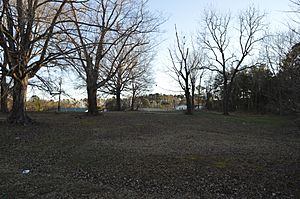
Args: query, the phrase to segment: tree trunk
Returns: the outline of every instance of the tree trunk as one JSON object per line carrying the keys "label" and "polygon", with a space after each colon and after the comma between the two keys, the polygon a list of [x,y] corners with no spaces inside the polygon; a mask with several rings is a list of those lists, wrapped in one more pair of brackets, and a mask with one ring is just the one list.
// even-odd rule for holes
{"label": "tree trunk", "polygon": [[192,110],[195,110],[195,103],[194,105],[195,99],[195,84],[192,84],[191,92],[192,90],[191,97],[191,102]]}
{"label": "tree trunk", "polygon": [[187,89],[185,92],[186,102],[187,110],[186,114],[191,115],[192,113],[192,109],[191,100],[190,93]]}
{"label": "tree trunk", "polygon": [[91,115],[96,115],[98,114],[97,103],[97,88],[95,86],[87,85],[88,102],[88,114]]}
{"label": "tree trunk", "polygon": [[11,113],[8,118],[8,122],[11,123],[18,124],[22,124],[24,125],[29,124],[33,122],[33,120],[27,116],[25,108],[26,100],[27,89],[28,83],[28,78],[26,75],[26,77],[20,80],[14,79],[13,96],[13,104]]}
{"label": "tree trunk", "polygon": [[8,100],[7,102],[8,94],[8,86],[6,82],[6,75],[3,70],[2,72],[1,83],[1,109],[0,111],[4,113],[8,113],[9,112],[8,107]]}
{"label": "tree trunk", "polygon": [[88,104],[88,115],[96,115],[98,114],[97,101],[97,78],[98,78],[97,74],[98,73],[93,70],[91,65],[89,63],[88,71],[86,75],[87,75],[86,84],[87,88]]}
{"label": "tree trunk", "polygon": [[134,111],[135,98],[136,98],[135,94],[135,90],[133,90],[131,104],[131,111]]}
{"label": "tree trunk", "polygon": [[226,93],[223,100],[223,114],[225,115],[229,115],[228,107],[229,105],[229,98],[228,100],[229,97]]}
{"label": "tree trunk", "polygon": [[227,80],[224,80],[224,85],[223,83],[224,88],[223,99],[223,105],[222,103],[223,107],[222,107],[223,109],[223,114],[225,115],[229,115],[228,107],[229,105],[229,89],[227,84]]}
{"label": "tree trunk", "polygon": [[122,109],[121,104],[121,92],[119,88],[117,88],[116,91],[116,109],[117,111],[121,111],[121,107]]}
{"label": "tree trunk", "polygon": [[189,80],[187,75],[187,78],[185,80],[185,91],[186,105],[187,107],[186,114],[191,115],[193,110],[192,108],[191,99],[189,88]]}

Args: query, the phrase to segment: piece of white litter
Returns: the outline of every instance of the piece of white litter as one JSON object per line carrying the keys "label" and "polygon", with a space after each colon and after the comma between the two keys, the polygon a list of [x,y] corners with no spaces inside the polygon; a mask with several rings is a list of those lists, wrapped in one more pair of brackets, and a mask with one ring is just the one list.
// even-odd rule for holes
{"label": "piece of white litter", "polygon": [[27,174],[31,171],[27,169],[25,170],[24,171],[23,169],[22,174]]}

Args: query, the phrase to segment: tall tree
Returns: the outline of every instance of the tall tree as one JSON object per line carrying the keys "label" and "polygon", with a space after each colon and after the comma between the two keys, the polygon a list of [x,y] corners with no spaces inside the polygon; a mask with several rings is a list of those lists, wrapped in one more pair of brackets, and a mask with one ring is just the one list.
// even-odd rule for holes
{"label": "tall tree", "polygon": [[[205,66],[204,60],[204,56],[200,53],[204,52],[200,49],[196,50],[193,44],[193,51],[190,53],[188,61],[190,63],[188,63],[191,69],[190,76],[191,97],[191,104],[193,111],[195,107],[195,93],[197,86],[199,80],[200,88],[201,83],[201,79],[203,75],[204,69],[204,64]],[[199,89],[198,91],[200,92]],[[199,100],[198,101],[199,103]]]}
{"label": "tall tree", "polygon": [[[147,79],[151,79],[150,72],[151,62],[153,59],[152,46],[146,43],[128,54],[126,59],[123,59],[121,54],[121,59],[115,62],[115,69],[117,72],[105,85],[101,91],[105,92],[109,94],[112,94],[116,96],[116,110],[121,111],[121,92],[125,91],[126,92],[133,91],[133,101],[138,91],[141,91],[142,88],[147,88],[147,84],[151,82]],[[124,48],[124,54],[127,54],[127,48]],[[144,77],[145,72],[149,76],[148,78]],[[142,84],[141,80],[142,78],[145,82]],[[113,60],[114,55],[110,60]]]}
{"label": "tall tree", "polygon": [[148,54],[146,54],[138,59],[137,66],[131,71],[130,75],[130,79],[128,87],[128,91],[131,92],[131,111],[135,110],[136,101],[137,97],[147,91],[151,90],[151,88],[154,82],[153,82],[151,70],[150,66],[153,59],[151,58],[153,57]]}
{"label": "tall tree", "polygon": [[0,45],[4,52],[5,57],[9,66],[8,75],[12,77],[14,82],[13,91],[13,104],[11,113],[8,119],[9,122],[14,123],[19,123],[24,124],[32,122],[31,118],[28,117],[25,110],[25,104],[28,82],[40,69],[52,60],[56,59],[61,53],[49,52],[49,45],[56,37],[61,32],[56,26],[60,21],[59,17],[62,12],[64,7],[68,2],[68,0],[56,1],[58,0],[46,0],[42,1],[36,0],[1,0],[0,23]]}
{"label": "tall tree", "polygon": [[[255,47],[264,37],[261,33],[263,32],[265,25],[263,21],[265,15],[260,13],[257,9],[250,7],[248,9],[240,13],[238,17],[238,27],[231,29],[232,21],[231,15],[227,14],[218,14],[216,11],[212,10],[205,12],[204,18],[203,22],[204,22],[203,30],[199,35],[200,42],[207,51],[208,59],[210,63],[208,69],[218,73],[221,75],[223,82],[223,91],[222,96],[224,116],[229,114],[228,105],[233,82],[237,73],[248,68],[245,64],[246,60],[251,54],[254,51]],[[233,42],[232,38],[237,38],[237,40]]]}
{"label": "tall tree", "polygon": [[[199,69],[199,63],[200,65],[198,54],[191,51],[190,50],[187,46],[185,38],[186,37],[180,38],[177,29],[175,25],[176,42],[176,46],[173,50],[169,49],[169,53],[172,63],[172,67],[170,68],[171,70],[175,75],[174,79],[177,81],[184,92],[186,100],[187,112],[187,114],[192,114],[193,110],[193,105],[192,101],[194,97],[191,96],[191,86],[192,88],[192,92],[193,94],[195,90],[197,69],[198,71]],[[192,87],[191,85],[192,82]]]}
{"label": "tall tree", "polygon": [[69,38],[73,45],[80,47],[74,55],[68,57],[70,63],[74,68],[80,77],[84,80],[87,89],[88,103],[88,114],[97,114],[97,90],[102,87],[113,77],[118,73],[119,69],[122,65],[116,63],[123,63],[131,52],[151,41],[143,39],[151,37],[143,37],[158,31],[161,20],[152,14],[146,9],[147,1],[127,0],[99,0],[97,1],[91,1],[90,4],[86,4],[82,7],[77,7],[73,6],[73,15],[71,19],[75,30],[72,34],[69,34]]}

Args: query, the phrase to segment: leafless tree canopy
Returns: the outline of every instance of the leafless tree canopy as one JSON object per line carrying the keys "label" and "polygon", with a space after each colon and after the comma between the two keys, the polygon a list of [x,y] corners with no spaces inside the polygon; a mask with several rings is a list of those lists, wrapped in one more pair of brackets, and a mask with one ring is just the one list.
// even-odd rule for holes
{"label": "leafless tree canopy", "polygon": [[187,114],[191,114],[194,107],[194,96],[196,80],[199,73],[198,73],[201,68],[202,61],[201,52],[197,51],[192,45],[192,49],[189,48],[185,37],[180,38],[180,36],[175,25],[176,42],[176,46],[173,50],[169,49],[169,53],[172,63],[172,67],[169,69],[175,74],[174,78],[179,84],[185,94],[187,109]]}
{"label": "leafless tree canopy", "polygon": [[297,25],[299,27],[295,27],[295,25],[291,24],[289,24],[291,30],[297,34],[300,34],[299,30],[300,20],[300,1],[298,0],[290,0],[291,4],[291,10],[287,12],[291,13],[291,16],[290,17],[293,23]]}
{"label": "leafless tree canopy", "polygon": [[7,65],[7,75],[12,77],[14,81],[13,97],[14,99],[12,113],[9,120],[12,122],[26,123],[31,121],[25,112],[25,101],[27,88],[29,79],[35,77],[41,78],[36,74],[43,66],[58,65],[71,65],[78,74],[84,81],[87,87],[89,102],[89,110],[92,114],[97,112],[96,95],[97,89],[103,86],[113,77],[117,74],[119,68],[115,65],[120,65],[132,52],[136,53],[141,46],[152,45],[152,41],[151,34],[157,32],[162,20],[148,11],[146,7],[148,1],[130,0],[84,0],[80,1],[64,0],[3,0],[0,4],[1,6],[0,17],[0,45],[5,62],[1,66]]}
{"label": "leafless tree canopy", "polygon": [[[72,54],[68,56],[69,63],[71,64],[78,74],[85,82],[87,88],[89,103],[89,113],[93,114],[97,113],[96,96],[97,90],[102,87],[115,76],[119,74],[124,68],[124,62],[129,60],[130,54],[140,54],[141,47],[146,46],[152,46],[152,38],[150,35],[157,32],[159,25],[163,22],[153,15],[146,9],[146,2],[142,1],[126,0],[116,0],[112,1],[104,0],[99,1],[91,1],[78,6],[72,5],[73,14],[69,18],[70,23],[66,30],[70,27],[75,30],[68,34],[68,38],[77,49],[76,53]],[[128,67],[133,64],[127,64]]]}
{"label": "leafless tree canopy", "polygon": [[[245,64],[246,60],[254,51],[257,46],[262,40],[264,36],[263,32],[265,25],[263,20],[265,15],[260,13],[255,7],[249,7],[248,9],[240,13],[237,18],[239,26],[232,28],[233,19],[230,14],[220,14],[213,10],[209,10],[205,12],[203,20],[203,26],[204,30],[199,32],[199,42],[207,52],[207,59],[209,63],[207,69],[218,73],[222,76],[223,80],[224,93],[223,94],[223,110],[224,114],[228,114],[228,99],[230,92],[232,83],[237,73],[248,68],[250,66]],[[233,44],[239,44],[236,46]]]}
{"label": "leafless tree canopy", "polygon": [[[153,54],[151,51],[151,46],[143,45],[130,53],[125,60],[121,59],[115,63],[115,69],[113,69],[118,71],[106,84],[101,91],[106,93],[116,95],[116,109],[121,111],[121,92],[132,92],[132,100],[141,92],[147,90],[151,85],[151,62],[153,59]],[[112,59],[113,61],[114,57],[113,55]],[[126,53],[126,50],[123,52]]]}
{"label": "leafless tree canopy", "polygon": [[59,1],[55,0],[46,0],[42,1],[36,0],[30,0],[26,1],[22,0],[4,0],[1,1],[0,26],[0,45],[4,52],[4,56],[8,65],[8,75],[12,77],[14,81],[13,99],[14,101],[11,115],[10,116],[9,121],[23,123],[30,122],[30,118],[28,118],[25,112],[25,101],[28,82],[30,78],[34,77],[39,70],[53,60],[57,59],[61,54],[51,50],[50,43],[58,38],[61,33],[60,29],[57,27],[60,22],[60,15],[64,10],[64,6],[70,1],[66,0]]}
{"label": "leafless tree canopy", "polygon": [[283,61],[286,57],[287,56],[290,49],[299,42],[299,38],[300,39],[298,34],[291,30],[286,32],[285,31],[277,32],[273,33],[273,34],[269,33],[267,37],[265,37],[261,46],[262,48],[260,52],[260,62],[267,63],[271,70],[273,74],[274,75],[275,75],[279,72],[282,65]]}

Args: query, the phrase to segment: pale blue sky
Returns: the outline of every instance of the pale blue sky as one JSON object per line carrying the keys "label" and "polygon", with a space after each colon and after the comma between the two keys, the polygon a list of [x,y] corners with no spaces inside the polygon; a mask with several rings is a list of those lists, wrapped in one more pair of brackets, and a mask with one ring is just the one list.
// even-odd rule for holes
{"label": "pale blue sky", "polygon": [[158,53],[154,63],[156,74],[156,81],[158,86],[154,86],[154,92],[163,93],[171,93],[171,91],[178,91],[180,90],[177,84],[168,75],[164,73],[167,65],[171,64],[168,55],[168,48],[173,45],[175,36],[174,29],[174,24],[176,24],[179,31],[188,36],[196,32],[199,28],[199,24],[204,9],[214,8],[221,12],[231,12],[233,16],[238,14],[241,10],[245,9],[251,5],[253,5],[260,10],[267,13],[266,22],[270,24],[270,29],[272,30],[288,28],[285,25],[288,19],[286,11],[290,10],[290,0],[149,0],[149,8],[154,11],[162,12],[164,16],[169,18],[167,22],[161,28],[166,32],[161,36],[164,40],[158,48]]}
{"label": "pale blue sky", "polygon": [[202,13],[204,9],[215,8],[223,12],[230,12],[234,13],[250,6],[250,5],[254,5],[259,8],[259,9],[268,13],[273,22],[282,22],[282,17],[286,17],[284,11],[289,10],[289,6],[290,4],[289,0],[149,0],[149,8],[152,10],[162,12],[169,18],[168,22],[163,25],[167,28],[175,23],[179,26],[189,29],[194,29],[201,17],[201,13]]}

